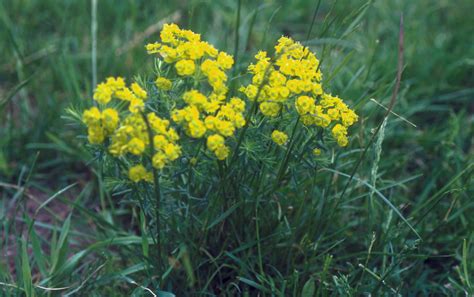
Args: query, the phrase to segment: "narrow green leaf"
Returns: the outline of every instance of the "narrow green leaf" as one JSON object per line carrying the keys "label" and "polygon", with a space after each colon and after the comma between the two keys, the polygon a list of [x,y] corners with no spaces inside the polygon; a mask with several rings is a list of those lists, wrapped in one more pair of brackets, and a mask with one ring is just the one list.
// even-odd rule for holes
{"label": "narrow green leaf", "polygon": [[271,292],[268,289],[261,285],[257,283],[256,282],[246,278],[241,277],[237,277],[238,280],[252,287],[260,290],[266,292]]}
{"label": "narrow green leaf", "polygon": [[[31,240],[33,251],[34,258],[42,276],[46,276],[47,272],[45,260],[45,256],[42,251],[41,246],[41,244],[38,236],[34,228],[31,228],[29,235]],[[32,220],[27,217],[27,220],[28,224],[31,224]]]}
{"label": "narrow green leaf", "polygon": [[157,296],[160,297],[176,297],[176,295],[170,292],[161,291],[157,291]]}
{"label": "narrow green leaf", "polygon": [[231,207],[215,220],[205,229],[209,230],[210,229],[219,223],[224,220],[230,215],[240,206],[241,202],[238,202]]}
{"label": "narrow green leaf", "polygon": [[25,291],[26,296],[29,297],[34,297],[35,293],[32,281],[31,272],[27,250],[26,242],[23,239],[21,242],[21,265],[22,273],[23,287]]}
{"label": "narrow green leaf", "polygon": [[315,285],[315,281],[312,276],[305,284],[303,287],[301,296],[304,297],[311,297],[315,296],[316,287]]}
{"label": "narrow green leaf", "polygon": [[53,259],[52,260],[52,265],[51,272],[55,271],[57,267],[61,266],[63,258],[63,251],[65,251],[65,248],[67,244],[67,238],[69,234],[70,227],[71,217],[72,214],[70,214],[63,225],[63,226],[60,233],[59,239],[57,243]]}
{"label": "narrow green leaf", "polygon": [[469,289],[471,289],[471,285],[469,276],[468,267],[468,260],[467,262],[468,253],[467,242],[465,238],[463,241],[463,246],[462,259],[464,278],[466,283]]}
{"label": "narrow green leaf", "polygon": [[69,185],[62,189],[58,191],[54,194],[51,196],[38,207],[35,212],[35,217],[39,212],[42,208],[43,208],[53,200],[57,197],[65,192],[76,185],[78,184],[76,183],[72,183],[74,184]]}
{"label": "narrow green leaf", "polygon": [[144,257],[148,257],[149,255],[149,241],[148,243],[146,220],[145,215],[142,209],[139,210],[140,222],[140,226],[142,242],[142,250]]}

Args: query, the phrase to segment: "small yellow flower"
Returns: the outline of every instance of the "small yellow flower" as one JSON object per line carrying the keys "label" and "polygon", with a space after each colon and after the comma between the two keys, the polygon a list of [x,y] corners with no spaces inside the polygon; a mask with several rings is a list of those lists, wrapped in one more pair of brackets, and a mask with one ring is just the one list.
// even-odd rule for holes
{"label": "small yellow flower", "polygon": [[192,75],[195,71],[195,65],[194,61],[190,60],[180,60],[182,61],[178,61],[175,65],[175,69],[176,69],[178,75],[183,76],[188,76]]}
{"label": "small yellow flower", "polygon": [[163,169],[166,164],[166,157],[163,153],[159,152],[155,154],[152,159],[152,164],[154,168],[159,169]]}
{"label": "small yellow flower", "polygon": [[171,90],[172,86],[172,82],[170,80],[163,77],[158,77],[155,81],[155,83],[158,89],[160,89],[164,91],[168,91]]}
{"label": "small yellow flower", "polygon": [[147,51],[148,54],[154,54],[159,53],[159,50],[161,46],[161,44],[157,42],[153,43],[151,43],[146,45],[145,47]]}
{"label": "small yellow flower", "polygon": [[189,135],[194,138],[201,138],[206,132],[206,127],[202,121],[200,120],[191,120],[193,121],[189,122],[188,127]]}
{"label": "small yellow flower", "polygon": [[97,126],[93,126],[88,128],[88,141],[92,144],[100,144],[104,141],[105,137],[104,132],[102,128]]}
{"label": "small yellow flower", "polygon": [[317,156],[321,155],[321,149],[318,148],[314,148],[313,150],[313,154]]}
{"label": "small yellow flower", "polygon": [[97,86],[94,92],[93,99],[101,104],[107,104],[112,98],[113,93],[113,89],[108,85],[106,83],[102,83],[98,85]]}
{"label": "small yellow flower", "polygon": [[232,136],[235,130],[235,128],[232,122],[227,121],[223,120],[217,120],[215,124],[215,129],[222,135],[228,137]]}
{"label": "small yellow flower", "polygon": [[135,82],[136,83],[132,83],[131,88],[134,94],[139,98],[143,100],[147,99],[147,92],[142,88],[141,88],[139,84]]}
{"label": "small yellow flower", "polygon": [[340,124],[336,124],[331,131],[333,136],[336,140],[339,146],[343,147],[347,145],[348,144],[347,133],[347,128]]}
{"label": "small yellow flower", "polygon": [[241,99],[237,97],[233,97],[232,99],[231,97],[230,103],[233,108],[236,112],[243,112],[245,109],[245,102]]}
{"label": "small yellow flower", "polygon": [[314,83],[312,87],[312,93],[317,96],[321,95],[323,94],[323,90],[321,84],[317,83]]}
{"label": "small yellow flower", "polygon": [[140,155],[144,152],[145,148],[145,144],[143,140],[140,139],[135,137],[130,140],[127,145],[127,148],[130,153],[136,155]]}
{"label": "small yellow flower", "polygon": [[155,135],[153,139],[154,148],[157,150],[164,150],[164,149],[169,143],[169,142],[164,135]]}
{"label": "small yellow flower", "polygon": [[103,111],[101,116],[102,120],[103,126],[106,132],[110,134],[111,133],[117,128],[119,121],[119,117],[118,113],[115,109],[109,108],[108,108]]}
{"label": "small yellow flower", "polygon": [[304,115],[311,112],[315,105],[314,106],[314,101],[311,97],[305,96],[301,96],[299,97],[298,97],[295,103],[295,106],[297,111],[300,115]]}
{"label": "small yellow flower", "polygon": [[208,104],[207,98],[203,94],[196,90],[192,90],[185,92],[183,95],[183,99],[187,104],[196,106],[198,109],[202,110],[206,104],[207,102]]}
{"label": "small yellow flower", "polygon": [[153,181],[153,177],[152,173],[146,170],[144,166],[140,164],[132,167],[129,170],[129,179],[136,183],[142,181],[151,182]]}
{"label": "small yellow flower", "polygon": [[286,143],[288,139],[288,135],[287,134],[283,132],[278,130],[274,130],[271,135],[272,140],[277,144],[281,146],[285,144]]}
{"label": "small yellow flower", "polygon": [[167,158],[171,161],[173,161],[177,159],[181,154],[181,150],[180,146],[170,143],[168,143],[164,148],[163,150]]}
{"label": "small yellow flower", "polygon": [[217,64],[218,64],[220,68],[227,70],[231,68],[234,62],[234,60],[232,56],[224,52],[219,52],[218,56],[217,57]]}
{"label": "small yellow flower", "polygon": [[207,138],[207,146],[209,150],[214,151],[218,149],[219,147],[223,146],[225,141],[223,137],[221,135],[217,134],[213,134]]}
{"label": "small yellow flower", "polygon": [[101,115],[101,114],[100,110],[96,107],[93,107],[89,109],[84,111],[83,116],[83,122],[88,126],[95,126],[100,125]]}
{"label": "small yellow flower", "polygon": [[143,111],[144,107],[144,102],[140,99],[136,98],[131,101],[130,100],[129,111],[133,113],[138,113],[139,111]]}
{"label": "small yellow flower", "polygon": [[126,101],[131,101],[135,99],[138,99],[128,87],[124,87],[124,88],[115,92],[115,95],[118,99]]}
{"label": "small yellow flower", "polygon": [[281,108],[280,109],[280,105],[278,103],[270,102],[264,102],[260,104],[259,108],[263,115],[270,117],[274,117],[278,116],[279,113]]}
{"label": "small yellow flower", "polygon": [[227,146],[223,145],[216,149],[215,154],[217,158],[217,159],[222,160],[226,159],[229,156],[230,150]]}

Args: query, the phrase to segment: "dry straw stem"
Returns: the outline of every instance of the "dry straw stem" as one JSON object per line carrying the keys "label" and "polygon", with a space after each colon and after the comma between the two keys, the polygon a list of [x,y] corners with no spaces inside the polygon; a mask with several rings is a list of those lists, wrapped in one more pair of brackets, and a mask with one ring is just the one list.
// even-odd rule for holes
{"label": "dry straw stem", "polygon": [[[410,121],[404,117],[390,110],[390,113],[399,118],[403,121],[407,123],[416,128],[417,128],[417,125]],[[382,104],[378,102],[378,101],[373,98],[370,99],[370,100],[387,111],[389,111],[389,109]]]}
{"label": "dry straw stem", "polygon": [[92,77],[92,86],[96,86],[97,84],[97,26],[98,28],[97,21],[97,4],[98,6],[97,0],[92,0],[91,3],[91,32],[92,42],[91,49],[92,57],[91,55]]}
{"label": "dry straw stem", "polygon": [[162,19],[156,23],[146,28],[145,31],[139,33],[134,36],[131,41],[127,43],[121,47],[116,49],[115,54],[117,57],[129,51],[135,47],[142,45],[145,39],[161,30],[161,29],[165,23],[177,23],[181,18],[181,11],[175,11],[174,13]]}

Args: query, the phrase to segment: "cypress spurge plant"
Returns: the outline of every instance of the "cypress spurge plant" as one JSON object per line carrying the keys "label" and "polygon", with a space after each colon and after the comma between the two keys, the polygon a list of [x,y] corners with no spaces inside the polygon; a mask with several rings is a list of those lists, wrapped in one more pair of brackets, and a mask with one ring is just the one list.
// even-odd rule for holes
{"label": "cypress spurge plant", "polygon": [[[279,38],[272,55],[262,50],[255,55],[255,61],[247,67],[251,80],[241,82],[237,96],[231,95],[227,73],[231,73],[234,61],[232,56],[201,40],[200,35],[168,23],[160,33],[161,41],[146,45],[147,52],[155,57],[155,72],[142,75],[129,85],[120,77],[110,77],[96,87],[93,98],[95,106],[83,112],[82,121],[87,127],[90,148],[104,155],[105,173],[121,181],[120,186],[127,189],[124,193],[139,209],[148,224],[143,236],[153,242],[153,252],[143,255],[154,275],[155,287],[187,292],[192,285],[200,292],[236,293],[233,283],[241,281],[251,290],[280,292],[283,296],[288,288],[275,288],[272,277],[282,277],[301,266],[310,264],[306,256],[294,251],[295,240],[301,241],[282,218],[282,211],[292,208],[291,219],[302,224],[312,224],[312,218],[303,218],[303,208],[315,206],[307,200],[316,186],[316,169],[318,164],[332,148],[348,146],[348,130],[359,118],[341,99],[326,92],[318,58],[310,49],[287,37]],[[296,288],[301,280],[292,277],[291,286]],[[188,288],[180,267],[185,266]],[[261,246],[275,246],[271,254]],[[293,199],[302,194],[304,199]],[[292,201],[301,203],[292,207]]]}

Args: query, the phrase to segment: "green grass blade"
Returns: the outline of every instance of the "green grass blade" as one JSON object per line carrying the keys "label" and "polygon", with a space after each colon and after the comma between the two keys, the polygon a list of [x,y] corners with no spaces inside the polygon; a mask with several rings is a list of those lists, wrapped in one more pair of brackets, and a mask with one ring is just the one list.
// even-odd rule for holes
{"label": "green grass blade", "polygon": [[35,295],[34,286],[32,281],[31,270],[28,255],[26,242],[23,239],[21,242],[21,270],[24,290],[27,297],[34,297]]}

